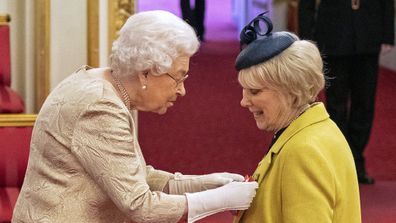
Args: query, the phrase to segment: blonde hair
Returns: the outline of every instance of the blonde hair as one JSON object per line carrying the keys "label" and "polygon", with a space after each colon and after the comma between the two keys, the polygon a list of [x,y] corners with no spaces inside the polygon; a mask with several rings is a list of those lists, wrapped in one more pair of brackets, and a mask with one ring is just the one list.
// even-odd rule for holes
{"label": "blonde hair", "polygon": [[300,40],[296,37],[298,39],[291,46],[278,55],[265,62],[240,70],[238,80],[243,88],[254,89],[261,89],[265,87],[276,90],[285,95],[291,97],[294,103],[293,106],[297,107],[297,108],[315,101],[319,93],[324,87],[325,81],[323,71],[323,62],[319,51],[316,45],[310,41]]}
{"label": "blonde hair", "polygon": [[121,29],[119,33],[119,37],[115,40],[112,46],[112,53],[110,57],[110,66],[117,75],[135,75],[140,72],[146,71],[150,71],[155,75],[159,75],[168,72],[171,67],[174,60],[180,56],[192,56],[198,50],[199,42],[193,28],[180,18],[167,11],[156,10],[137,13],[130,17]]}

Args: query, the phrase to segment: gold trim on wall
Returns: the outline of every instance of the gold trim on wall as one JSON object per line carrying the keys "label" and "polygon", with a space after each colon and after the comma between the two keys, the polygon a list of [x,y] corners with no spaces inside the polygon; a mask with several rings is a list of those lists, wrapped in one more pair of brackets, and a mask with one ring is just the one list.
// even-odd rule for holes
{"label": "gold trim on wall", "polygon": [[99,0],[88,0],[87,5],[87,24],[88,22],[87,30],[87,38],[88,56],[87,61],[89,66],[94,67],[99,67],[99,13]]}
{"label": "gold trim on wall", "polygon": [[37,115],[33,114],[0,114],[0,127],[15,127],[30,126],[34,126],[35,120],[36,122]]}
{"label": "gold trim on wall", "polygon": [[11,18],[9,14],[0,14],[0,25],[9,24],[9,23],[11,20]]}
{"label": "gold trim on wall", "polygon": [[111,52],[112,44],[115,39],[117,38],[118,34],[119,31],[129,17],[130,16],[135,13],[135,1],[133,0],[108,0],[108,43],[109,55]]}
{"label": "gold trim on wall", "polygon": [[50,90],[50,0],[35,0],[34,9],[35,24],[34,37],[35,38],[34,51],[35,52],[34,59],[35,73],[34,71],[35,79],[35,112],[39,111],[45,99],[48,95]]}

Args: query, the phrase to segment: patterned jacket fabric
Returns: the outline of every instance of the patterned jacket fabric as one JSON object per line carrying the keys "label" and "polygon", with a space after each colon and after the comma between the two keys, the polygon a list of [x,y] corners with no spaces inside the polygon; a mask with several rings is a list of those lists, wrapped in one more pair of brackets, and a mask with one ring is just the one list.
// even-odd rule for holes
{"label": "patterned jacket fabric", "polygon": [[173,174],[157,170],[146,164],[136,137],[135,125],[131,113],[119,97],[111,84],[102,77],[89,73],[86,66],[78,70],[59,84],[47,98],[39,114],[33,131],[28,165],[24,183],[15,208],[12,222],[79,222],[83,223],[118,222],[132,221],[137,222],[177,222],[183,214],[185,207],[185,197],[180,195],[169,195],[161,192]]}

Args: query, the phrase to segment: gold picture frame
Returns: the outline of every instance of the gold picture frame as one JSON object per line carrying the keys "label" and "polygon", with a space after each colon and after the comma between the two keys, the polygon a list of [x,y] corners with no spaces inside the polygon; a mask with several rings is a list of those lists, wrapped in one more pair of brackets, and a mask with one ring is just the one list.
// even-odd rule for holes
{"label": "gold picture frame", "polygon": [[108,49],[109,55],[111,52],[112,44],[114,40],[118,37],[118,33],[121,28],[130,16],[135,13],[135,1],[133,0],[108,0]]}
{"label": "gold picture frame", "polygon": [[[35,0],[35,6],[34,10],[35,16],[35,54],[35,112],[39,111],[45,99],[48,95],[50,90],[50,38],[50,16],[51,0]],[[112,42],[115,40],[122,25],[125,23],[129,16],[135,12],[135,0],[108,0],[108,39],[109,53],[111,50]],[[89,65],[93,67],[99,67],[99,0],[87,0],[87,34],[88,56],[87,60]]]}
{"label": "gold picture frame", "polygon": [[37,112],[39,111],[45,99],[48,95],[50,90],[50,74],[49,76],[50,68],[50,17],[51,5],[50,7],[51,0],[35,0],[34,9],[34,18],[35,27],[34,32],[35,40],[34,45],[35,53],[34,57],[35,93],[35,100],[34,111]]}
{"label": "gold picture frame", "polygon": [[9,23],[11,19],[9,14],[1,14],[0,17],[0,25],[6,24],[10,24]]}
{"label": "gold picture frame", "polygon": [[34,126],[37,116],[36,114],[0,114],[0,127],[19,127]]}
{"label": "gold picture frame", "polygon": [[[51,0],[34,0],[34,13],[35,21],[34,32],[35,38],[34,47],[35,51],[34,68],[35,82],[34,111],[38,112],[49,93],[50,89],[50,46],[51,32],[50,28],[51,8]],[[99,67],[99,0],[87,0],[87,20],[88,56],[87,61],[90,66]],[[108,0],[108,26],[109,30],[108,35],[109,47],[111,50],[111,44],[117,36],[118,31],[128,18],[134,12],[135,4],[135,0]],[[15,126],[15,127],[26,126],[33,126],[37,118],[37,114],[0,114],[0,127]],[[9,16],[3,14],[0,18],[0,23],[7,23],[9,20]]]}
{"label": "gold picture frame", "polygon": [[88,54],[87,62],[89,66],[94,67],[99,67],[99,37],[100,33],[99,18],[99,0],[87,0],[87,48],[87,56]]}
{"label": "gold picture frame", "polygon": [[[0,114],[0,127],[27,127],[34,126],[34,125],[37,115],[33,114]],[[11,20],[10,15],[8,14],[3,14],[1,15],[0,16],[0,24],[8,24]]]}

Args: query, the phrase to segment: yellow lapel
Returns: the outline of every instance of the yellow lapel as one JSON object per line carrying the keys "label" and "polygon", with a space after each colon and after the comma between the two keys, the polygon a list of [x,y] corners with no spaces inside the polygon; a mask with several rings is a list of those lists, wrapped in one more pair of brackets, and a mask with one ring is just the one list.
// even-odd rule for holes
{"label": "yellow lapel", "polygon": [[260,184],[267,172],[270,166],[273,159],[274,155],[278,154],[286,143],[296,134],[308,126],[321,121],[325,119],[330,118],[326,111],[324,107],[323,103],[316,103],[293,122],[289,125],[276,141],[267,154],[259,163],[258,166],[253,175],[254,180]]}

